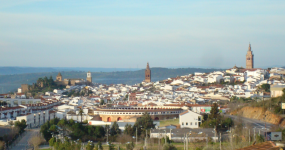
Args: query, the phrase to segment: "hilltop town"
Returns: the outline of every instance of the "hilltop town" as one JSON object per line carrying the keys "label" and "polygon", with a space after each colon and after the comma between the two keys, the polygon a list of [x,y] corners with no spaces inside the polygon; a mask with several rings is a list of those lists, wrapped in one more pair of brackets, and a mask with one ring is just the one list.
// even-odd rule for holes
{"label": "hilltop town", "polygon": [[[220,114],[226,114],[236,108],[228,105],[239,100],[251,100],[259,102],[272,98],[282,96],[282,91],[285,87],[284,79],[285,69],[281,68],[254,68],[254,57],[250,44],[246,56],[246,68],[235,66],[226,70],[207,73],[197,72],[160,81],[153,81],[150,74],[152,74],[150,65],[148,62],[145,71],[145,80],[134,85],[118,84],[105,85],[92,82],[92,72],[87,72],[86,79],[67,79],[59,73],[55,79],[44,77],[40,79],[32,85],[22,84],[14,94],[1,94],[0,99],[0,125],[4,126],[12,124],[17,121],[25,120],[27,127],[29,129],[40,127],[47,122],[56,118],[60,120],[62,119],[73,120],[77,122],[84,122],[89,125],[98,126],[112,126],[115,122],[122,131],[126,130],[127,125],[135,125],[136,121],[146,113],[150,115],[155,124],[155,126],[149,134],[149,138],[159,138],[167,135],[170,139],[178,142],[184,132],[190,132],[205,133],[204,137],[209,136],[214,140],[218,137],[211,127],[206,127],[202,124],[205,120],[205,115],[211,114],[214,104],[217,105]],[[161,135],[159,129],[165,129],[165,134]],[[176,135],[171,134],[171,130],[178,130]],[[173,123],[164,123],[169,120],[177,120]],[[229,125],[221,128],[229,129]]]}

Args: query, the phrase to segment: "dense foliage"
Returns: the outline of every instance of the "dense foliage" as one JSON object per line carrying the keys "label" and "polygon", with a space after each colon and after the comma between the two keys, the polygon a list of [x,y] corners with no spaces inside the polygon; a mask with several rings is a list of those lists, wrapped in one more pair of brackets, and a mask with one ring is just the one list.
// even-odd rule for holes
{"label": "dense foliage", "polygon": [[81,140],[75,141],[69,140],[67,137],[63,140],[62,141],[53,137],[53,139],[52,137],[49,141],[49,145],[55,149],[56,150],[81,150],[82,144]]}
{"label": "dense foliage", "polygon": [[16,121],[14,124],[14,126],[19,128],[19,132],[21,133],[25,131],[23,130],[27,127],[26,122],[25,120],[20,120],[22,121]]}
{"label": "dense foliage", "polygon": [[150,115],[146,112],[145,112],[142,117],[138,118],[134,125],[135,126],[132,126],[128,124],[125,127],[124,133],[128,135],[135,136],[136,134],[136,129],[137,131],[138,136],[145,135],[147,129],[148,130],[154,128],[155,128],[155,124],[154,124],[152,119]]}
{"label": "dense foliage", "polygon": [[204,118],[203,124],[202,122],[201,127],[203,127],[210,128],[208,127],[215,128],[217,130],[222,129],[222,128],[226,129],[233,126],[233,120],[230,118],[226,118],[220,115],[218,107],[219,106],[215,103],[214,103],[211,108],[210,114],[209,115],[205,114],[203,120]]}
{"label": "dense foliage", "polygon": [[96,141],[100,141],[105,135],[105,131],[103,127],[99,126],[88,126],[81,123],[75,123],[75,121],[71,119],[72,120],[63,120],[65,119],[60,120],[56,118],[47,122],[41,126],[41,132],[43,135],[46,141],[49,141],[52,137],[52,133],[57,134],[59,131],[59,127],[68,135],[70,136],[72,140],[75,140],[80,139],[84,141],[89,140]]}
{"label": "dense foliage", "polygon": [[261,87],[263,89],[267,92],[270,92],[270,85],[268,84],[262,84]]}
{"label": "dense foliage", "polygon": [[53,91],[53,89],[63,89],[64,87],[65,86],[57,85],[55,82],[52,77],[51,75],[50,78],[47,78],[46,76],[43,78],[38,78],[36,83],[33,83],[33,84],[29,86],[29,92],[31,92],[34,97],[37,94],[35,93],[42,92]]}

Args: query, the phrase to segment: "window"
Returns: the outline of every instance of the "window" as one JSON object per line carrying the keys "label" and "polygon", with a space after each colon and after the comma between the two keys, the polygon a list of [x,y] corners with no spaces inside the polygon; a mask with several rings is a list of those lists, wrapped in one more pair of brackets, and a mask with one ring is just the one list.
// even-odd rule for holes
{"label": "window", "polygon": [[197,122],[195,122],[195,125],[197,125]]}
{"label": "window", "polygon": [[191,127],[192,126],[192,122],[190,122]]}
{"label": "window", "polygon": [[186,122],[187,127],[188,126],[188,122]]}
{"label": "window", "polygon": [[184,125],[184,122],[182,122],[182,125]]}

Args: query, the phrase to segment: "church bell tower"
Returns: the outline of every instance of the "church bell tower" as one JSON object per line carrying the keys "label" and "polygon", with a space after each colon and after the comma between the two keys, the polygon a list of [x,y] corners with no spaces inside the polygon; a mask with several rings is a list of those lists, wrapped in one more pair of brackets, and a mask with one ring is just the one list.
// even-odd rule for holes
{"label": "church bell tower", "polygon": [[145,82],[149,83],[150,81],[151,83],[151,71],[149,67],[149,63],[147,63],[147,66],[145,72]]}
{"label": "church bell tower", "polygon": [[253,69],[254,67],[254,56],[251,50],[251,44],[249,44],[248,50],[246,56],[246,69]]}
{"label": "church bell tower", "polygon": [[92,83],[92,78],[91,73],[92,72],[88,71],[86,80],[89,85]]}

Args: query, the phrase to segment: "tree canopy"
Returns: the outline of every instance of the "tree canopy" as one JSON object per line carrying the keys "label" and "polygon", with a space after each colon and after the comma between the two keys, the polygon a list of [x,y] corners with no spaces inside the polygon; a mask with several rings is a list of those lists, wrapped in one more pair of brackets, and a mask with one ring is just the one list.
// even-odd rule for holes
{"label": "tree canopy", "polygon": [[46,122],[46,123],[41,126],[41,132],[43,135],[46,141],[49,141],[52,137],[52,133],[58,134],[58,127],[60,127],[67,132],[68,132],[68,135],[74,140],[81,139],[85,141],[87,140],[91,140],[95,141],[101,139],[99,138],[104,138],[105,134],[105,131],[103,127],[99,126],[84,126],[83,124],[79,123],[75,123],[75,121],[71,119],[69,120],[63,120],[65,119],[60,120],[56,118]]}

